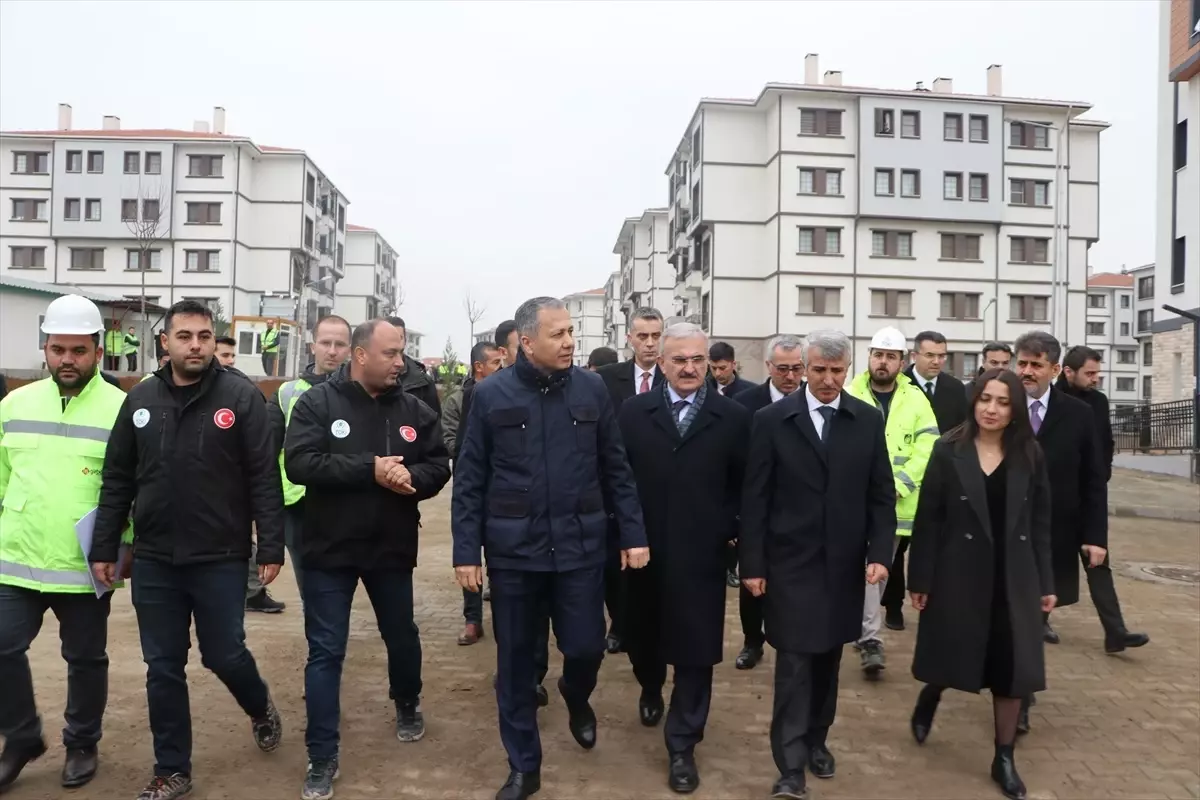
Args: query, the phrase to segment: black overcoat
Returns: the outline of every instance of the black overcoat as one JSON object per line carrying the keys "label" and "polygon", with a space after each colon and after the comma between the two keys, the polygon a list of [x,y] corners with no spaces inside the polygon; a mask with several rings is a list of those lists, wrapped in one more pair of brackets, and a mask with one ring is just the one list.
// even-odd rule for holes
{"label": "black overcoat", "polygon": [[[925,610],[921,613],[913,665],[913,676],[923,682],[970,692],[980,692],[990,631],[994,585],[994,542],[983,474],[973,441],[949,442],[937,441],[924,477],[908,557],[908,590],[930,595]],[[1050,490],[1044,458],[1040,454],[1032,469],[1016,454],[1008,454],[1005,522],[1006,592],[1014,653],[1013,696],[1025,696],[1045,688],[1045,679],[1040,598],[1054,592],[1050,537]]]}
{"label": "black overcoat", "polygon": [[894,485],[884,432],[884,419],[877,409],[843,392],[826,443],[820,442],[808,408],[804,387],[755,413],[743,492],[739,547],[742,578],[766,578],[765,623],[767,640],[778,650],[795,653],[825,653],[860,638],[867,562],[891,566],[896,519]]}
{"label": "black overcoat", "polygon": [[625,635],[636,640],[631,646],[657,647],[663,662],[674,665],[711,666],[722,661],[726,590],[727,543],[736,537],[751,414],[733,400],[709,390],[684,436],[680,436],[662,388],[626,400],[620,413],[620,428],[637,486],[651,554],[650,564],[645,569],[628,571],[628,613]]}

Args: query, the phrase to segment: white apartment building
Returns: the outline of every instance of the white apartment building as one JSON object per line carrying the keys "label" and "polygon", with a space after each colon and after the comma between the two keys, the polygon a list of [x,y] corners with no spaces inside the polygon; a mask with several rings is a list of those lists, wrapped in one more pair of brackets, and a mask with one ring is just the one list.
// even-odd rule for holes
{"label": "white apartment building", "polygon": [[619,353],[623,353],[626,347],[627,317],[622,307],[621,286],[621,271],[611,273],[605,284],[604,328],[606,332],[606,345],[614,349]]}
{"label": "white apartment building", "polygon": [[1172,0],[1160,4],[1160,31],[1158,77],[1158,136],[1155,289],[1152,402],[1164,402],[1191,398],[1196,386],[1195,323],[1163,307],[1167,306],[1200,316],[1200,0]]}
{"label": "white apartment building", "polygon": [[415,360],[421,360],[421,350],[423,334],[411,328],[406,328],[406,339],[405,354]]}
{"label": "white apartment building", "polygon": [[[188,297],[219,306],[227,322],[237,317],[282,317],[307,327],[333,308],[336,282],[343,274],[347,199],[302,149],[265,146],[225,132],[225,110],[214,108],[212,123],[197,121],[191,129],[122,129],[119,117],[105,117],[99,129],[74,129],[70,105],[60,105],[57,130],[0,132],[0,211],[0,257],[0,273],[56,284],[71,284],[90,292],[148,300],[164,307]],[[251,334],[241,355],[252,356],[258,344]]]}
{"label": "white apartment building", "polygon": [[577,366],[586,366],[589,356],[593,349],[608,345],[608,335],[605,325],[605,289],[594,289],[568,295],[562,298],[570,315],[574,329],[575,349],[574,359]]}
{"label": "white apartment building", "polygon": [[[625,218],[612,252],[619,256],[620,292],[620,304],[626,329],[631,313],[642,307],[654,307],[668,317],[674,304],[675,268],[669,261],[670,251],[666,209],[646,209],[640,216]],[[623,345],[623,335],[619,341]]]}
{"label": "white apartment building", "polygon": [[1134,405],[1142,398],[1142,354],[1136,326],[1135,289],[1136,277],[1131,273],[1097,273],[1089,277],[1086,304],[1086,344],[1100,353],[1102,359],[1099,389],[1107,395],[1112,405]]}
{"label": "white apartment building", "polygon": [[924,329],[940,330],[949,339],[950,369],[964,379],[975,371],[982,342],[992,339],[1011,341],[1031,328],[1051,329],[1065,344],[1084,342],[1087,249],[1099,236],[1099,136],[1108,124],[1080,119],[1088,103],[1006,97],[1002,91],[1000,65],[987,68],[987,94],[958,94],[947,77],[908,91],[844,87],[841,72],[829,71],[821,82],[817,55],[806,56],[804,84],[768,84],[754,100],[701,100],[667,169],[670,202],[667,212],[670,259],[677,267],[676,314],[696,315],[713,337],[734,345],[750,379],[761,377],[763,344],[773,335],[833,327],[854,338],[857,364],[863,365],[870,336],[883,325],[894,325],[910,337]]}
{"label": "white apartment building", "polygon": [[348,320],[352,326],[373,318],[392,315],[396,309],[396,252],[375,229],[347,223],[345,241],[345,275],[338,281],[334,312]]}
{"label": "white apartment building", "polygon": [[1155,301],[1155,264],[1151,263],[1124,271],[1133,279],[1134,293],[1134,336],[1139,348],[1139,365],[1138,398],[1139,402],[1150,402],[1152,398],[1154,351],[1152,327],[1153,329]]}

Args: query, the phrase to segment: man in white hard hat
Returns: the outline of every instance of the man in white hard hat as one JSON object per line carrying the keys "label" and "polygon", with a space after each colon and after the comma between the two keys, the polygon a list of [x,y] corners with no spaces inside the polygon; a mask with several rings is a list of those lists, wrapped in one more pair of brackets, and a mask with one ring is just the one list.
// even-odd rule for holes
{"label": "man in white hard hat", "polygon": [[[903,371],[908,346],[905,335],[894,327],[885,327],[874,335],[870,344],[867,370],[857,376],[846,390],[851,395],[878,408],[885,418],[885,433],[896,492],[897,529],[893,547],[897,547],[902,537],[910,537],[917,507],[919,490],[933,446],[939,435],[937,417],[924,394]],[[883,619],[881,597],[887,581],[874,585],[866,584],[862,631],[858,646],[863,671],[869,679],[876,679],[885,668],[885,657],[880,635]]]}
{"label": "man in white hard hat", "polygon": [[51,376],[14,390],[0,402],[0,636],[0,737],[6,741],[0,760],[0,794],[15,782],[26,765],[46,752],[27,653],[48,609],[58,618],[62,654],[68,665],[64,737],[66,757],[60,781],[65,788],[85,785],[95,774],[108,686],[107,627],[112,592],[97,595],[85,554],[76,533],[76,524],[97,506],[107,439],[126,395],[101,378],[98,367],[105,353],[100,343],[104,327],[99,309],[90,301],[78,295],[64,295],[48,306],[41,329],[47,336],[43,354]]}

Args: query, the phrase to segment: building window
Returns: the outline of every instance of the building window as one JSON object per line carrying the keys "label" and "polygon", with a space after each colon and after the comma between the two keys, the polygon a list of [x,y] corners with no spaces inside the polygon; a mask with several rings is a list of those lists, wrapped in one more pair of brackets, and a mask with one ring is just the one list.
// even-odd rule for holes
{"label": "building window", "polygon": [[962,114],[954,113],[948,113],[944,115],[944,140],[949,141],[961,141],[963,138],[963,118]]}
{"label": "building window", "polygon": [[101,221],[101,199],[90,198],[85,200],[85,217],[86,221]]}
{"label": "building window", "polygon": [[1154,299],[1155,292],[1154,275],[1149,275],[1138,279],[1137,287],[1139,300]]}
{"label": "building window", "polygon": [[82,151],[67,151],[66,156],[66,164],[65,171],[68,173],[82,173],[83,156]]}
{"label": "building window", "polygon": [[188,155],[189,164],[188,177],[223,177],[223,155]]}
{"label": "building window", "polygon": [[1116,382],[1116,389],[1120,392],[1131,392],[1135,391],[1135,378],[1131,377],[1117,377]]}
{"label": "building window", "polygon": [[138,204],[136,199],[123,199],[121,206],[121,217],[122,221],[138,221],[137,210]]}
{"label": "building window", "polygon": [[1152,376],[1148,375],[1142,377],[1142,398],[1146,400],[1150,400],[1152,393]]}
{"label": "building window", "polygon": [[1014,122],[1010,124],[1010,139],[1009,146],[1015,148],[1049,149],[1049,128],[1045,125]]}
{"label": "building window", "polygon": [[1105,322],[1086,322],[1086,336],[1095,336],[1100,337],[1105,335]]}
{"label": "building window", "polygon": [[969,198],[973,201],[987,201],[989,198],[989,183],[987,174],[973,173],[969,177]]}
{"label": "building window", "polygon": [[842,170],[834,170],[807,168],[799,168],[799,194],[838,196],[842,195],[841,186]]}
{"label": "building window", "polygon": [[812,228],[800,227],[798,231],[799,238],[798,249],[799,254],[814,255],[837,255],[841,253],[841,230],[828,228]]}
{"label": "building window", "polygon": [[145,250],[129,249],[127,252],[127,265],[126,269],[129,271],[157,271],[161,270],[161,250]]}
{"label": "building window", "polygon": [[184,252],[186,257],[185,271],[192,272],[214,272],[219,271],[219,259],[220,253],[216,250],[189,250]]}
{"label": "building window", "polygon": [[942,233],[941,238],[941,259],[946,260],[971,261],[980,261],[981,235],[973,234],[954,234]]}
{"label": "building window", "polygon": [[946,172],[944,175],[944,199],[951,200],[963,200],[962,183],[963,178],[962,173],[954,172]]}
{"label": "building window", "polygon": [[145,152],[145,166],[144,170],[145,174],[161,174],[162,162],[162,157],[161,152]]}
{"label": "building window", "polygon": [[895,135],[894,115],[894,111],[890,109],[877,108],[874,113],[875,117],[875,135],[880,136],[891,137]]}
{"label": "building window", "polygon": [[48,174],[49,168],[49,153],[44,151],[35,152],[13,152],[13,173],[29,175],[34,174]]}
{"label": "building window", "polygon": [[798,287],[799,300],[797,313],[801,315],[822,315],[841,316],[840,301],[841,288],[809,287]]}
{"label": "building window", "polygon": [[1049,197],[1050,181],[1036,181],[1017,179],[1010,179],[1010,203],[1016,205],[1029,205],[1045,207],[1050,206]]}
{"label": "building window", "polygon": [[920,174],[919,170],[901,170],[901,195],[904,197],[914,198],[920,196]]}
{"label": "building window", "polygon": [[705,292],[702,297],[701,320],[701,328],[707,332],[710,328],[711,313],[710,292]]}
{"label": "building window", "polygon": [[702,138],[701,127],[697,125],[697,128],[693,131],[691,139],[691,162],[694,166],[699,163],[701,158],[701,150]]}
{"label": "building window", "polygon": [[872,257],[889,257],[912,258],[912,232],[885,231],[872,231]]}
{"label": "building window", "polygon": [[901,136],[904,138],[920,138],[920,112],[916,111],[902,111],[901,116]]}
{"label": "building window", "polygon": [[1142,346],[1142,364],[1145,368],[1153,365],[1153,345],[1152,341],[1147,341]]}
{"label": "building window", "polygon": [[894,196],[894,169],[875,169],[875,192],[876,196]]}
{"label": "building window", "polygon": [[1087,297],[1087,308],[1102,309],[1107,308],[1107,299],[1105,295],[1101,294],[1089,294]]}
{"label": "building window", "polygon": [[310,249],[314,247],[314,223],[312,219],[306,216],[304,226],[304,245]]}
{"label": "building window", "polygon": [[1010,322],[1048,322],[1048,297],[1027,295],[1010,295]]}
{"label": "building window", "polygon": [[187,218],[187,224],[219,224],[221,221],[221,203],[199,202],[186,202]]}
{"label": "building window", "polygon": [[105,250],[101,248],[70,248],[70,270],[104,270],[104,256]]}
{"label": "building window", "polygon": [[1119,328],[1121,336],[1129,336],[1131,327],[1130,323],[1126,322],[1121,322]]}
{"label": "building window", "polygon": [[958,320],[979,320],[979,303],[980,295],[976,293],[952,292],[941,292],[940,297],[940,318]]}
{"label": "building window", "polygon": [[1131,296],[1125,292],[1120,295],[1120,308],[1125,309],[1129,309],[1131,306]]}
{"label": "building window", "polygon": [[81,217],[81,200],[78,198],[66,198],[64,201],[64,221],[79,221]]}
{"label": "building window", "polygon": [[315,204],[316,188],[315,176],[310,173],[306,173],[305,194],[306,203]]}
{"label": "building window", "polygon": [[871,290],[871,316],[912,318],[912,291],[906,290]]}
{"label": "building window", "polygon": [[1138,312],[1137,317],[1137,332],[1141,333],[1150,331],[1152,327],[1154,319],[1154,314],[1153,309],[1147,309]]}
{"label": "building window", "polygon": [[156,199],[147,199],[143,201],[143,219],[146,221],[158,221],[160,218],[160,201]]}
{"label": "building window", "polygon": [[978,371],[979,354],[972,352],[948,352],[944,371],[960,379],[966,379],[974,377]]}
{"label": "building window", "polygon": [[983,115],[969,115],[969,136],[971,142],[984,143],[988,142],[988,117]]}
{"label": "building window", "polygon": [[34,199],[12,199],[12,213],[11,220],[16,221],[47,221],[47,201]]}
{"label": "building window", "polygon": [[842,136],[842,111],[834,109],[821,109],[801,108],[801,128],[799,136]]}
{"label": "building window", "polygon": [[339,243],[336,250],[336,265],[340,270],[344,268],[344,246]]}
{"label": "building window", "polygon": [[141,159],[140,152],[134,151],[125,151],[123,158],[123,170],[124,174],[138,174],[139,172]]}
{"label": "building window", "polygon": [[1046,238],[1016,237],[1010,237],[1010,263],[1031,263],[1044,264],[1049,263],[1048,250],[1050,240]]}
{"label": "building window", "polygon": [[1174,169],[1179,170],[1187,165],[1188,120],[1182,120],[1176,123],[1174,133]]}
{"label": "building window", "polygon": [[1186,237],[1180,236],[1174,240],[1172,250],[1171,273],[1171,294],[1177,294],[1183,291],[1185,280],[1186,246]]}
{"label": "building window", "polygon": [[10,263],[13,268],[36,269],[45,269],[45,247],[10,246]]}
{"label": "building window", "polygon": [[1136,365],[1137,361],[1137,349],[1122,348],[1117,350],[1117,364]]}
{"label": "building window", "polygon": [[339,231],[345,231],[345,206],[340,204],[338,205],[337,220],[337,226]]}
{"label": "building window", "polygon": [[101,151],[89,151],[87,154],[87,172],[92,173],[103,173],[104,165],[104,153]]}

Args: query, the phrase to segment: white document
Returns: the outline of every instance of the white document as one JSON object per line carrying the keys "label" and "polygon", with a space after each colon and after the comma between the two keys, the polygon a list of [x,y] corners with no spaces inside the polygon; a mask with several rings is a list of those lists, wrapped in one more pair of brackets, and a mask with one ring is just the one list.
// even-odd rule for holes
{"label": "white document", "polygon": [[[88,560],[93,540],[94,526],[97,515],[98,508],[93,508],[77,522],[74,529],[84,557],[84,561],[88,564],[88,576],[93,586],[97,598],[101,597],[108,592],[112,591],[111,587],[105,587],[95,576],[91,569]],[[129,546],[128,544],[121,543],[117,559],[118,570],[124,562]]]}

